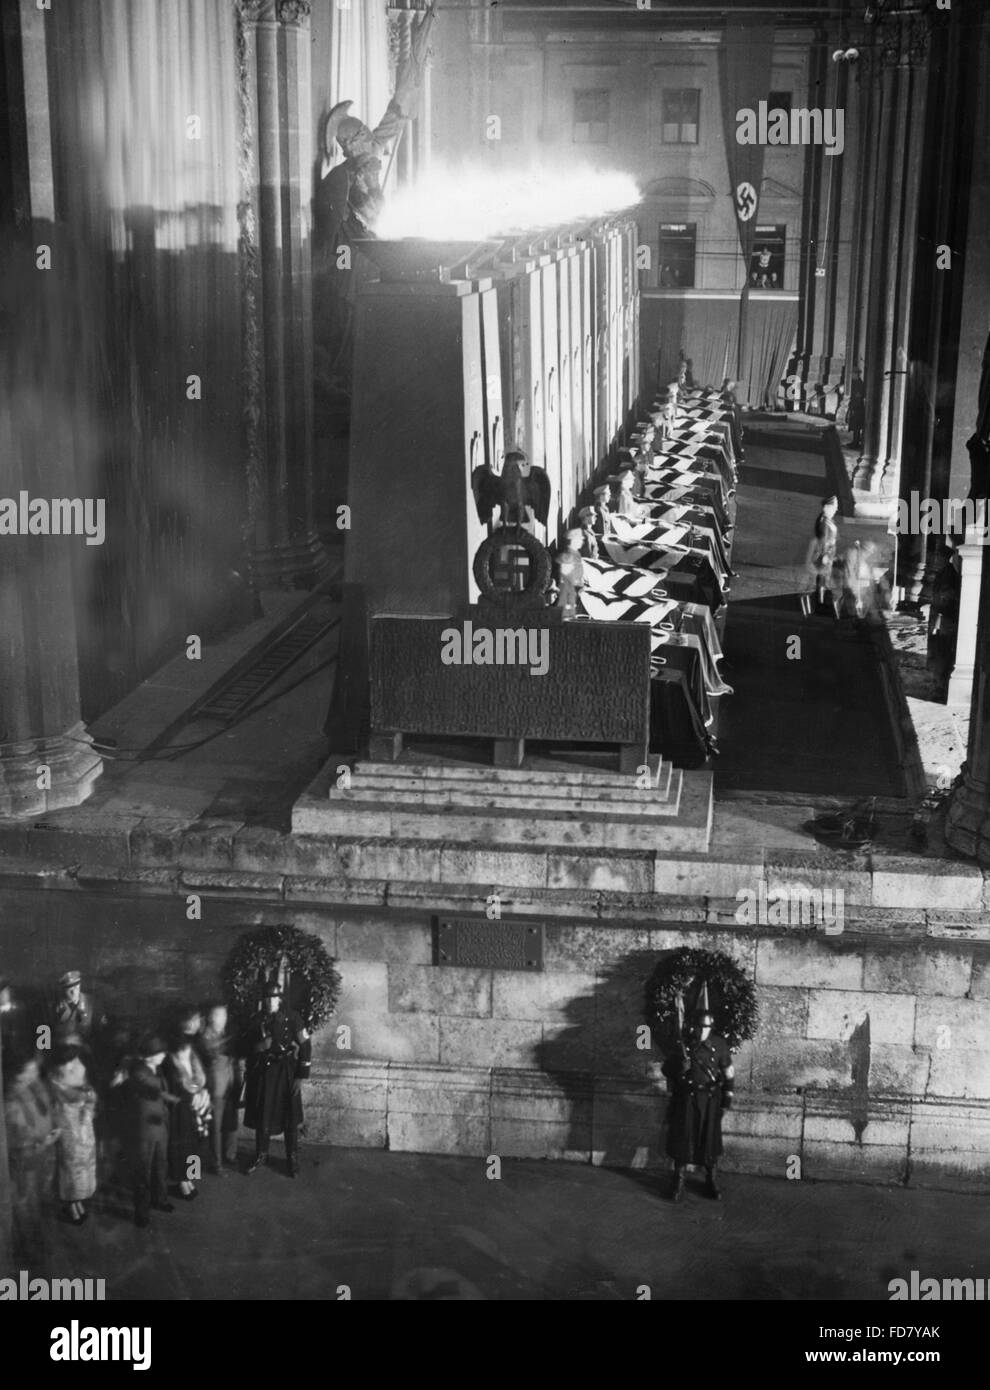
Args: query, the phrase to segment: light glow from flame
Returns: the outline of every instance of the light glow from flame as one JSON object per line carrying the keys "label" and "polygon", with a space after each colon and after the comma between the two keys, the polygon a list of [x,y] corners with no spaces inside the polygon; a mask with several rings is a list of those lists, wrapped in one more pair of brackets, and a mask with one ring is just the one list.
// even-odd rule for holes
{"label": "light glow from flame", "polygon": [[512,234],[606,216],[638,203],[641,197],[635,180],[628,174],[577,167],[507,172],[476,168],[453,171],[434,169],[405,190],[386,192],[385,206],[375,232],[385,240],[418,237],[434,240],[471,240]]}

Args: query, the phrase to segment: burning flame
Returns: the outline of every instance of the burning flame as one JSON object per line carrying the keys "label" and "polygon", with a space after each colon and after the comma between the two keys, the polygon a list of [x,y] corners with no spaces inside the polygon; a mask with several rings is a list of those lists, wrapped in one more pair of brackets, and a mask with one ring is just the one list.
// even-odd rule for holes
{"label": "burning flame", "polygon": [[565,170],[541,168],[510,173],[478,168],[454,172],[434,170],[408,188],[386,195],[385,207],[375,230],[384,239],[419,237],[434,240],[467,240],[498,236],[603,216],[638,203],[641,197],[635,180],[627,174],[580,167]]}

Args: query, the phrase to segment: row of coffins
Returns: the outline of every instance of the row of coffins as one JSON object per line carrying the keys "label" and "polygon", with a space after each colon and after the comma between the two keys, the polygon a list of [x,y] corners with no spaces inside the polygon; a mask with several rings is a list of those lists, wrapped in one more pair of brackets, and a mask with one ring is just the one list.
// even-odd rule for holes
{"label": "row of coffins", "polygon": [[575,598],[576,613],[593,621],[631,621],[649,624],[651,631],[651,747],[684,762],[715,754],[718,699],[733,692],[720,674],[721,630],[732,577],[731,552],[736,478],[741,449],[738,409],[730,390],[686,389],[672,384],[630,437],[630,447],[619,451],[619,470],[593,489],[591,501],[579,511],[580,541],[575,533],[570,543],[581,556],[581,583]]}
{"label": "row of coffins", "polygon": [[494,531],[506,530],[507,541],[494,568],[521,574],[531,559],[510,537],[523,525],[541,546],[558,536],[596,469],[625,434],[639,393],[639,305],[635,223],[620,217],[477,244],[370,240],[364,247],[381,278],[364,282],[355,304],[353,384],[348,492],[337,521],[346,534],[344,605],[338,672],[326,730],[338,748],[360,748],[368,722],[370,626],[379,614],[419,616],[462,613],[482,598],[478,558]]}
{"label": "row of coffins", "polygon": [[548,541],[559,535],[590,479],[627,427],[639,390],[639,305],[635,223],[621,217],[483,244],[370,241],[362,245],[381,277],[363,284],[356,302],[347,517],[346,581],[362,588],[370,612],[436,613],[478,599],[472,561],[490,526],[477,509],[478,470],[500,476],[506,454],[517,448],[547,477],[550,498],[548,514],[535,534]]}

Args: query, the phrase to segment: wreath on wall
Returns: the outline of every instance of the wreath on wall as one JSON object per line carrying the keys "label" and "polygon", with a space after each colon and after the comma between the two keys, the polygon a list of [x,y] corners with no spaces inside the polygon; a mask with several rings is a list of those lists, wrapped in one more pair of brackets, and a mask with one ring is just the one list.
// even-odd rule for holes
{"label": "wreath on wall", "polygon": [[307,1030],[311,1033],[324,1026],[334,1012],[341,983],[335,964],[319,937],[290,926],[268,926],[245,934],[236,943],[222,971],[222,981],[232,1007],[241,1016],[251,1016],[262,1003],[267,988],[273,983],[281,984],[286,1004],[299,1013]]}
{"label": "wreath on wall", "polygon": [[683,1027],[697,1009],[706,1003],[714,1018],[714,1031],[724,1037],[733,1052],[756,1032],[758,1021],[758,1006],[754,984],[741,968],[724,953],[681,947],[657,964],[646,986],[646,1015],[658,1047],[669,1050],[681,1039]]}

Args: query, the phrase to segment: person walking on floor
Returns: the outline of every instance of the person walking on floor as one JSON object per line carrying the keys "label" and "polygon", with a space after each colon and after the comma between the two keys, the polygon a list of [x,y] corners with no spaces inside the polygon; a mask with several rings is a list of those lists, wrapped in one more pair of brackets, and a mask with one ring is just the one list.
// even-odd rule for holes
{"label": "person walking on floor", "polygon": [[206,1024],[200,1037],[205,1058],[207,1085],[211,1103],[211,1132],[210,1171],[219,1176],[225,1176],[225,1165],[235,1166],[237,1150],[238,1108],[242,1087],[241,1064],[235,1053],[234,1040],[228,1026],[228,1008],[221,1002],[213,1002],[206,1008]]}
{"label": "person walking on floor", "polygon": [[37,1052],[10,1052],[3,1056],[3,1090],[11,1195],[13,1255],[25,1264],[42,1267],[50,1264],[49,1223],[52,1213],[57,1142],[59,1135],[48,1090],[41,1076]]}
{"label": "person walking on floor", "polygon": [[[168,1179],[178,1187],[180,1197],[188,1202],[199,1196],[196,1184],[199,1157],[203,1142],[210,1134],[211,1114],[210,1099],[205,1071],[194,1043],[199,1037],[199,1013],[188,1013],[181,1021],[181,1031],[174,1036],[162,1067],[163,1076],[169,1092],[178,1099],[171,1112],[168,1142]],[[195,1019],[197,1025],[194,1031],[189,1025]]]}

